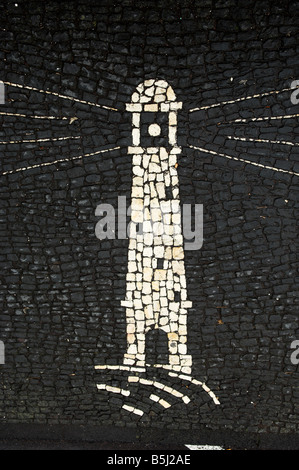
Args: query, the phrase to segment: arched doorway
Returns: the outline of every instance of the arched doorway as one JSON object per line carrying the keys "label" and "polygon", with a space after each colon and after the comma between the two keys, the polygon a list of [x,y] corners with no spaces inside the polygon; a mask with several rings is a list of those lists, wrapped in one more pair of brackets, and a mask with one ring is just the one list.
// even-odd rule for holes
{"label": "arched doorway", "polygon": [[167,333],[160,329],[150,329],[146,334],[145,343],[146,347],[145,350],[146,356],[145,358],[146,364],[168,364],[169,360],[169,356],[168,343]]}

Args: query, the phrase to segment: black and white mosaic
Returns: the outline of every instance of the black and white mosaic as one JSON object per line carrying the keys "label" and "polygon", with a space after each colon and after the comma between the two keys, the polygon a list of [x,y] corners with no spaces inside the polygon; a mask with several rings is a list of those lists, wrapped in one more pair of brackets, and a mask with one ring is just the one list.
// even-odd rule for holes
{"label": "black and white mosaic", "polygon": [[[1,240],[0,329],[1,359],[0,423],[82,424],[195,430],[200,429],[282,433],[298,432],[298,367],[290,360],[292,342],[298,338],[298,130],[299,107],[297,98],[298,42],[297,2],[246,1],[146,2],[125,1],[24,2],[3,2],[0,6],[0,122]],[[129,232],[127,238],[117,237],[120,227],[116,224],[111,238],[99,239],[96,234],[98,204],[110,204],[120,218],[119,196],[125,196],[132,209],[126,220],[143,225],[143,233]],[[199,250],[186,250],[181,214],[183,204],[203,206],[203,239]]]}

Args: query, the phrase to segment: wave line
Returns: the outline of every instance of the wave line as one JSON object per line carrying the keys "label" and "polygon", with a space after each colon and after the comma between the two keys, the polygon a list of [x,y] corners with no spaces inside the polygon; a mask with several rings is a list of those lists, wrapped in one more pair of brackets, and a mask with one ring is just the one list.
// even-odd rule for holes
{"label": "wave line", "polygon": [[168,370],[168,374],[173,377],[177,377],[184,380],[187,380],[193,384],[201,386],[209,395],[213,400],[215,404],[219,405],[220,403],[218,399],[214,393],[209,388],[205,383],[193,378],[191,375],[184,374],[180,374],[175,372],[173,372],[173,367],[168,365],[155,365],[154,367],[164,368],[162,369]]}
{"label": "wave line", "polygon": [[145,413],[140,409],[136,408],[136,407],[124,404],[123,406],[122,404],[122,408],[129,412],[133,413],[137,415],[141,416]]}
{"label": "wave line", "polygon": [[112,386],[105,384],[98,384],[96,385],[98,390],[103,390],[114,393],[119,393],[125,396],[129,396],[131,391],[127,390],[117,387]]}
{"label": "wave line", "polygon": [[173,372],[169,372],[170,377],[171,376],[180,378],[180,379],[189,381],[195,385],[198,385],[202,387],[208,394],[213,400],[215,404],[219,405],[221,403],[220,402],[214,393],[205,383],[193,378],[193,377],[190,376],[185,374],[178,374]]}
{"label": "wave line", "polygon": [[184,403],[187,404],[190,402],[190,398],[173,388],[161,383],[161,382],[156,381],[142,378],[134,376],[129,376],[128,379],[129,382],[138,382],[144,385],[154,386],[155,387],[165,392],[170,394],[175,397],[181,398]]}
{"label": "wave line", "polygon": [[162,407],[166,408],[170,408],[171,406],[171,404],[165,400],[154,394],[151,394],[149,398],[153,401],[160,404]]}
{"label": "wave line", "polygon": [[115,365],[114,365],[96,365],[93,367],[97,370],[102,370],[106,369],[115,370],[122,370],[132,372],[130,371],[141,372],[145,372],[146,370],[145,368],[136,366]]}

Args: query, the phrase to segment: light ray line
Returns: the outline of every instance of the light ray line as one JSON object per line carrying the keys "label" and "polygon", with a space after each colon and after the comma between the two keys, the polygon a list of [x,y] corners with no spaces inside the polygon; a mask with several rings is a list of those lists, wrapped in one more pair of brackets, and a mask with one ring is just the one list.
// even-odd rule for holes
{"label": "light ray line", "polygon": [[226,136],[228,139],[233,140],[231,139],[236,140],[248,142],[267,143],[275,144],[280,145],[299,146],[299,143],[297,143],[286,141],[278,141],[263,139],[257,139],[241,137],[230,136]]}
{"label": "light ray line", "polygon": [[270,120],[275,120],[290,119],[299,117],[299,114],[293,114],[295,115],[290,115],[272,116],[268,116],[255,118],[251,118],[237,119],[229,121],[221,122],[220,124],[242,123],[253,122],[263,121]]}
{"label": "light ray line", "polygon": [[115,111],[120,111],[117,109],[109,106],[103,105],[98,104],[83,100],[78,99],[67,95],[60,94],[56,92],[52,92],[47,90],[42,90],[37,88],[19,84],[3,81],[4,84],[14,87],[26,89],[50,95],[59,97],[60,98],[69,100],[83,104],[86,104],[92,106]]}
{"label": "light ray line", "polygon": [[2,175],[6,175],[15,173],[41,167],[53,165],[63,162],[67,162],[79,159],[81,159],[103,153],[115,150],[120,149],[119,145],[118,147],[111,148],[107,149],[103,149],[92,153],[86,154],[64,159],[59,159],[51,162],[47,162],[25,167],[12,170],[6,171],[0,174],[0,176]]}
{"label": "light ray line", "polygon": [[14,144],[33,143],[50,142],[59,141],[76,139],[80,139],[82,137],[80,136],[68,136],[66,137],[51,138],[37,139],[26,139],[22,140],[4,141],[0,141],[0,144],[3,145]]}
{"label": "light ray line", "polygon": [[271,95],[274,94],[278,94],[283,92],[288,91],[294,90],[294,88],[285,88],[281,90],[275,90],[258,94],[252,95],[247,97],[243,97],[233,100],[232,100],[216,103],[209,105],[190,109],[189,112],[199,111],[200,110],[204,110],[216,107],[223,106],[228,104],[232,104],[243,101],[251,99],[258,98]]}
{"label": "light ray line", "polygon": [[214,155],[223,157],[228,159],[237,161],[241,162],[260,167],[265,169],[269,169],[273,171],[285,173],[297,176],[299,176],[299,173],[294,172],[287,170],[285,170],[274,167],[253,162],[252,161],[241,158],[235,157],[229,155],[198,147],[190,145],[189,144],[189,148],[190,148],[201,151],[202,152]]}
{"label": "light ray line", "polygon": [[36,119],[42,119],[47,120],[45,119],[52,120],[69,120],[69,118],[67,117],[48,116],[31,115],[27,115],[18,113],[2,112],[0,112],[0,115],[10,116],[14,116],[18,117]]}

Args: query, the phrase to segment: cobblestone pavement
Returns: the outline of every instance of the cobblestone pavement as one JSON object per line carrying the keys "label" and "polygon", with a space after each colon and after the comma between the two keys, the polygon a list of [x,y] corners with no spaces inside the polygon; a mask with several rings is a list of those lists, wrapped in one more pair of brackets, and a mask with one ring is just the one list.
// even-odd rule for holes
{"label": "cobblestone pavement", "polygon": [[142,451],[163,451],[168,452],[173,450],[176,451],[181,451],[188,452],[188,449],[184,446],[175,445],[171,446],[160,446],[156,444],[150,444],[142,445],[134,442],[130,443],[100,442],[67,441],[63,440],[54,441],[48,440],[21,440],[9,439],[7,440],[0,440],[0,450],[102,450],[125,451],[131,450]]}
{"label": "cobblestone pavement", "polygon": [[[298,343],[298,134],[299,99],[298,86],[298,2],[261,0],[102,1],[50,2],[17,0],[0,3],[0,372],[0,437],[6,438],[10,425],[109,426],[156,435],[152,442],[160,442],[161,436],[177,431],[195,439],[207,432],[280,436],[299,436]],[[146,234],[120,236],[130,221],[148,228],[149,219],[158,226],[164,216],[167,229],[180,228],[177,237]],[[191,244],[183,217],[187,205],[191,211],[195,246]],[[200,231],[200,207],[203,221],[202,240],[196,239]],[[131,214],[122,214],[131,204]]]}

